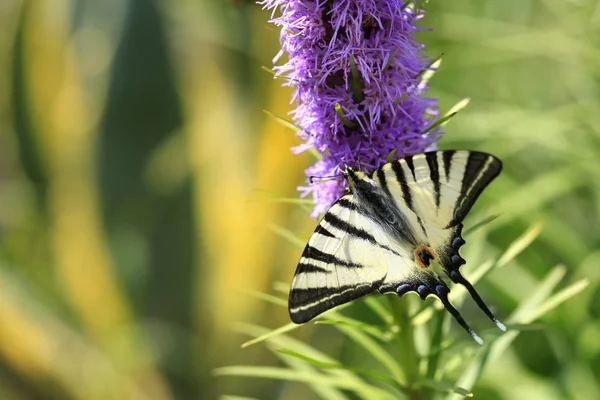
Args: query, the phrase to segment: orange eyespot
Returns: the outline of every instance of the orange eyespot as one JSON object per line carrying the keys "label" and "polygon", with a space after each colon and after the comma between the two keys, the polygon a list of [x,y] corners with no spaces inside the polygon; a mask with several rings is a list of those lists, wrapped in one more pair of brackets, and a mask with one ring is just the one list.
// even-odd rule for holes
{"label": "orange eyespot", "polygon": [[436,260],[436,255],[432,248],[424,245],[421,245],[416,248],[414,252],[415,256],[415,261],[418,266],[422,268],[426,268],[429,267],[431,260]]}

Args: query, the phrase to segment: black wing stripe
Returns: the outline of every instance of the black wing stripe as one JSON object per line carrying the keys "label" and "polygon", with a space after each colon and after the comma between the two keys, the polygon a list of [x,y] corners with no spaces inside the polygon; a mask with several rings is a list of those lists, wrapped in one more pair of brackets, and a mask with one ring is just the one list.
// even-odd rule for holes
{"label": "black wing stripe", "polygon": [[440,204],[441,196],[441,192],[440,179],[438,165],[437,157],[437,153],[429,152],[431,153],[426,153],[426,159],[430,172],[430,178],[433,184],[435,200],[436,208],[439,208]]}
{"label": "black wing stripe", "polygon": [[[362,240],[364,240],[396,255],[401,256],[397,251],[387,246],[380,244],[375,238],[375,237],[366,231],[357,227],[350,225],[347,221],[343,221],[332,213],[328,213],[324,216],[323,220],[328,223],[335,228],[343,232],[346,232],[351,235]],[[342,199],[341,201],[346,199]]]}
{"label": "black wing stripe", "polygon": [[456,151],[452,150],[448,150],[450,151],[446,151],[442,152],[443,156],[444,171],[446,178],[446,182],[449,182],[450,176],[450,172],[452,164],[452,159]]}
{"label": "black wing stripe", "polygon": [[414,165],[413,158],[412,156],[405,158],[406,163],[410,170],[412,174],[414,182],[415,180],[416,182],[416,177]]}
{"label": "black wing stripe", "polygon": [[395,174],[396,178],[400,185],[402,192],[403,197],[406,204],[409,209],[414,212],[413,202],[411,192],[406,179],[405,173],[400,161],[392,163],[392,168]]}
{"label": "black wing stripe", "polygon": [[378,180],[381,187],[387,195],[391,198],[392,196],[389,189],[385,173],[382,168],[380,168],[376,170],[376,176]]}
{"label": "black wing stripe", "polygon": [[316,265],[307,263],[305,262],[300,262],[298,265],[296,274],[303,273],[326,273],[328,274],[332,272],[326,268],[320,267]]}
{"label": "black wing stripe", "polygon": [[328,230],[322,225],[319,225],[315,231],[315,233],[317,233],[324,236],[332,238],[336,238],[336,236]]}
{"label": "black wing stripe", "polygon": [[302,255],[301,262],[306,259],[306,260],[310,260],[319,261],[328,264],[333,264],[336,266],[341,266],[349,268],[364,268],[364,265],[355,263],[351,263],[344,260],[338,258],[331,254],[326,253],[314,247],[307,245]]}
{"label": "black wing stripe", "polygon": [[346,198],[342,198],[338,200],[337,204],[342,207],[354,211],[360,211],[356,203],[353,202]]}
{"label": "black wing stripe", "polygon": [[335,215],[331,213],[327,213],[324,217],[324,221],[325,221],[335,228],[364,240],[374,244],[378,244],[377,243],[374,236],[364,230],[351,225],[346,221],[339,218]]}

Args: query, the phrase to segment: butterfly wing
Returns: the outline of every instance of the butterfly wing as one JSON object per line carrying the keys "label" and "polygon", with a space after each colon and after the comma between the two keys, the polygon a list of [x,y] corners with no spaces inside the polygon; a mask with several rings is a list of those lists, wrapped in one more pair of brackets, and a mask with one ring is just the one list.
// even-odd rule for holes
{"label": "butterfly wing", "polygon": [[504,328],[493,316],[469,282],[460,273],[458,268],[466,262],[457,252],[465,242],[461,235],[462,222],[485,187],[501,172],[502,163],[494,156],[480,152],[461,150],[459,151],[439,151],[426,153],[404,158],[384,165],[373,173],[373,178],[395,202],[397,206],[410,222],[418,242],[427,246],[434,250],[434,255],[452,282],[463,284],[481,308],[499,327]]}
{"label": "butterfly wing", "polygon": [[379,287],[386,277],[388,262],[391,257],[399,257],[399,253],[390,242],[388,235],[367,216],[359,212],[354,195],[348,194],[339,199],[326,213],[315,230],[303,252],[293,280],[288,302],[291,319],[296,323],[303,323],[332,308],[373,292]]}

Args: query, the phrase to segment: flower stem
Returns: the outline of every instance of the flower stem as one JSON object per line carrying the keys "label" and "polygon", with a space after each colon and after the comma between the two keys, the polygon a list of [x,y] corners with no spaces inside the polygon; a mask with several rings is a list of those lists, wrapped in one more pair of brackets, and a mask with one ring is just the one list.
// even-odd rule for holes
{"label": "flower stem", "polygon": [[409,303],[408,299],[398,299],[390,296],[390,300],[394,316],[395,323],[399,326],[400,330],[396,337],[396,350],[399,362],[404,370],[407,381],[406,385],[408,388],[408,396],[410,400],[422,400],[420,389],[415,386],[420,379],[419,364],[419,356],[415,347],[414,334],[414,327],[411,320],[409,312]]}

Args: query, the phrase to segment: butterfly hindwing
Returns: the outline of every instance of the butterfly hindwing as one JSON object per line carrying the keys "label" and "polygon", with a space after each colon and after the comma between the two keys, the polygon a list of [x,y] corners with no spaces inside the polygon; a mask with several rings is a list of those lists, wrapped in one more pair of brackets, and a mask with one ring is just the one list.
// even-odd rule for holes
{"label": "butterfly hindwing", "polygon": [[418,242],[429,246],[446,274],[453,282],[464,285],[478,305],[499,327],[505,328],[492,314],[470,283],[461,274],[458,268],[466,262],[459,254],[459,250],[465,242],[462,236],[462,222],[485,187],[501,172],[502,164],[496,157],[486,153],[464,150],[430,152],[408,157],[386,164],[372,174],[386,190],[409,220]]}

